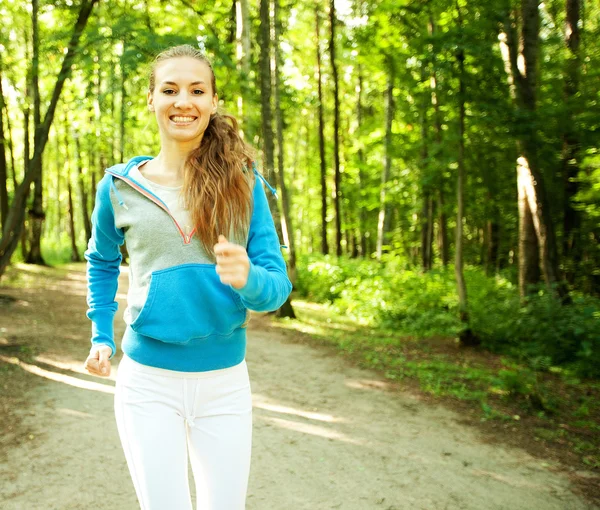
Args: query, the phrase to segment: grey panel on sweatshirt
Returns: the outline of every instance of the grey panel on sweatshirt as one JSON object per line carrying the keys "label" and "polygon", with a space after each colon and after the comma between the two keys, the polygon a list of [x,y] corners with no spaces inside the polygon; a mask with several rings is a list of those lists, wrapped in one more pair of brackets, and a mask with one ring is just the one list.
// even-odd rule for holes
{"label": "grey panel on sweatshirt", "polygon": [[[116,227],[123,229],[130,259],[129,264],[129,290],[127,298],[127,309],[124,315],[125,320],[128,324],[134,321],[146,302],[152,273],[156,271],[184,264],[196,263],[201,264],[215,264],[213,256],[205,251],[198,237],[193,235],[187,244],[170,214],[146,196],[121,179],[113,177],[115,185],[124,203],[125,207],[120,204],[112,189],[110,191],[110,198],[114,213]],[[236,238],[231,232],[227,239],[243,246],[247,246],[247,236],[243,239]]]}

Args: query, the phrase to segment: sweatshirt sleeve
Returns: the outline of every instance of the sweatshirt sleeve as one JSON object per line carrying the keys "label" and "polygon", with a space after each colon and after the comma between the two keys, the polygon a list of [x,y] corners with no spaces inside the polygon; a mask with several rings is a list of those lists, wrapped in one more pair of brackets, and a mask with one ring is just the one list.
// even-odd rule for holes
{"label": "sweatshirt sleeve", "polygon": [[98,184],[94,208],[92,215],[92,235],[84,255],[87,262],[87,299],[88,309],[86,315],[92,322],[92,332],[91,341],[92,345],[104,344],[110,346],[112,350],[110,358],[114,357],[116,350],[114,339],[113,322],[118,305],[115,300],[122,257],[119,248],[124,242],[124,235],[121,229],[115,228],[114,213],[110,198],[110,185],[112,176],[107,174]]}
{"label": "sweatshirt sleeve", "polygon": [[292,285],[287,275],[286,265],[282,254],[279,240],[261,181],[257,176],[254,188],[253,197],[254,202],[248,240],[247,251],[250,261],[250,269],[246,285],[240,289],[234,289],[240,296],[244,305],[248,308],[255,311],[273,311],[278,309],[287,299],[292,289]]}

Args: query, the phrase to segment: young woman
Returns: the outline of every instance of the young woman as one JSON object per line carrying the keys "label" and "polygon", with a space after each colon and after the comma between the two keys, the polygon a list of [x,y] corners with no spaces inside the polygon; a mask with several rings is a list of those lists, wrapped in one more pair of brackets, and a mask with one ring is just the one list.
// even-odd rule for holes
{"label": "young woman", "polygon": [[124,317],[127,327],[122,340],[123,357],[119,366],[115,397],[115,413],[122,446],[142,510],[192,510],[188,480],[188,451],[193,470],[199,510],[238,510],[244,508],[250,464],[252,419],[251,393],[245,358],[248,310],[268,311],[280,308],[292,290],[261,180],[248,148],[238,134],[236,119],[219,113],[217,89],[211,64],[199,50],[187,45],[171,48],[157,56],[151,71],[147,103],[158,124],[161,146],[157,157],[140,156],[110,168],[98,186],[93,219],[93,232],[86,252],[88,284],[88,316],[92,322],[92,348],[84,366],[92,374],[108,376],[116,349],[113,337],[113,320],[117,307],[115,300],[121,257],[119,246],[126,242],[129,255],[129,289]]}

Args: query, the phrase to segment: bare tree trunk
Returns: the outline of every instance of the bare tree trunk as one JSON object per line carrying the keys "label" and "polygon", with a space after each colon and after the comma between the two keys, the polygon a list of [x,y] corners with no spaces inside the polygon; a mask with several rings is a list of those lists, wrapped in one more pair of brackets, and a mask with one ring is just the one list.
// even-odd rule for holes
{"label": "bare tree trunk", "polygon": [[8,179],[6,153],[7,142],[4,128],[3,115],[5,107],[5,103],[2,85],[2,77],[3,73],[1,55],[0,56],[0,223],[3,228],[5,225],[8,213],[8,190],[7,185]]}
{"label": "bare tree trunk", "polygon": [[497,191],[496,179],[492,172],[495,172],[495,167],[489,167],[481,173],[484,185],[486,189],[486,218],[484,234],[485,243],[483,257],[483,263],[485,267],[486,275],[491,276],[498,268],[498,254],[499,226],[501,215],[496,201]]}
{"label": "bare tree trunk", "polygon": [[[76,234],[74,220],[74,214],[71,179],[71,174],[68,153],[67,152],[66,165],[66,177],[68,197],[68,213],[69,231],[71,242],[71,261],[76,262],[80,262],[81,260],[78,250],[76,240]],[[67,142],[66,137],[67,129],[65,129],[65,146],[67,146]]]}
{"label": "bare tree trunk", "polygon": [[579,21],[580,17],[580,0],[566,0],[566,13],[565,42],[569,52],[565,68],[564,79],[564,93],[566,114],[564,124],[562,162],[562,172],[564,179],[565,196],[564,201],[564,213],[563,254],[571,263],[566,275],[571,284],[575,279],[576,268],[582,259],[581,224],[580,213],[573,206],[574,198],[579,189],[577,178],[579,171],[579,160],[580,146],[574,117],[578,109],[576,106],[581,68],[581,61],[579,49],[580,41]]}
{"label": "bare tree trunk", "polygon": [[[268,179],[273,181],[275,177],[274,164],[274,138],[272,122],[271,93],[271,84],[272,80],[270,63],[271,47],[271,37],[270,0],[260,0],[260,29],[259,34],[260,48],[259,61],[261,92],[261,114],[264,149],[264,167]],[[270,208],[278,234],[279,239],[282,238],[280,214],[275,197],[269,193],[268,197]],[[294,316],[289,296],[277,316]]]}
{"label": "bare tree trunk", "polygon": [[[358,235],[360,239],[360,253],[363,258],[367,256],[367,228],[366,207],[359,207],[359,226]],[[363,91],[363,81],[362,68],[359,62],[358,67],[358,88],[357,111],[357,130],[360,136],[362,127],[363,109],[362,97]],[[361,146],[358,151],[359,167],[359,183],[361,195],[363,195],[367,180],[366,174],[364,169],[365,159],[364,152]]]}
{"label": "bare tree trunk", "polygon": [[[10,160],[11,164],[13,189],[17,189],[18,185],[18,181],[14,153],[14,147],[10,114],[8,109],[8,105],[5,101],[3,104],[3,111],[5,115],[6,125],[5,138],[9,151]],[[2,113],[0,110],[0,116]]]}
{"label": "bare tree trunk", "polygon": [[[445,208],[444,184],[445,180],[442,172],[439,176],[439,182],[437,200],[439,215],[438,219],[439,223],[438,242],[439,250],[443,266],[446,267],[449,262],[449,246],[447,230],[447,218]],[[440,153],[442,146],[442,119],[438,89],[436,51],[432,48],[431,54],[432,64],[432,71],[430,83],[431,93],[431,102],[434,107],[434,113],[435,137],[437,148],[437,153]],[[435,34],[436,26],[432,15],[430,15],[429,32],[432,37]]]}
{"label": "bare tree trunk", "polygon": [[535,207],[534,193],[531,174],[527,164],[526,158],[519,158],[518,175],[518,194],[519,216],[520,220],[519,225],[519,289],[520,295],[523,301],[530,292],[531,287],[540,281],[539,255],[539,246],[534,224],[534,215],[531,209],[531,203]]}
{"label": "bare tree trunk", "polygon": [[57,126],[55,129],[55,144],[56,156],[55,160],[56,176],[56,197],[58,208],[57,206],[56,223],[57,226],[56,235],[59,239],[62,231],[62,215],[61,192],[61,183],[63,170],[66,162],[61,161],[60,141],[60,137]]}
{"label": "bare tree trunk", "polygon": [[[23,172],[24,178],[27,173],[31,154],[31,145],[30,141],[31,137],[30,130],[31,108],[30,109],[31,87],[31,69],[29,66],[26,73],[25,94],[26,99],[23,111],[23,123],[24,127],[23,136]],[[28,250],[28,230],[27,225],[23,225],[20,234],[21,255],[23,260],[27,260]],[[26,60],[29,61],[29,52],[28,33],[25,29],[25,52]],[[23,216],[28,205],[30,190],[28,189],[24,202],[24,206]],[[1,265],[0,266],[0,278],[3,273]],[[5,232],[6,224],[3,228],[3,233]],[[15,187],[15,191],[19,188]]]}
{"label": "bare tree trunk", "polygon": [[427,264],[427,270],[431,270],[433,265],[433,243],[434,223],[434,219],[435,201],[431,193],[428,198],[427,205],[427,221],[426,242],[427,250],[426,254]]}
{"label": "bare tree trunk", "polygon": [[320,10],[318,5],[315,11],[316,27],[316,45],[318,88],[319,143],[321,190],[321,253],[326,256],[329,252],[329,248],[327,236],[327,190],[324,131],[323,108],[322,78],[320,44],[319,46],[320,36],[320,29],[319,24]]}
{"label": "bare tree trunk", "polygon": [[390,215],[390,207],[387,195],[387,184],[389,180],[391,171],[391,159],[392,123],[394,115],[393,89],[394,83],[394,68],[392,58],[388,56],[388,80],[386,94],[386,125],[385,144],[384,165],[382,171],[380,195],[380,206],[378,222],[377,243],[376,254],[377,260],[381,259],[389,235]]}
{"label": "bare tree trunk", "polygon": [[329,49],[333,80],[334,92],[334,172],[334,191],[335,225],[336,233],[335,237],[336,241],[336,253],[338,257],[342,255],[342,250],[341,243],[342,239],[341,208],[342,193],[341,184],[340,159],[339,134],[340,116],[339,84],[335,46],[335,26],[337,21],[336,16],[334,0],[330,0],[329,8],[330,26],[330,42]]}
{"label": "bare tree trunk", "polygon": [[125,60],[124,57],[126,49],[126,45],[127,41],[125,39],[122,41],[123,45],[123,53],[120,60],[120,75],[121,79],[120,86],[121,94],[120,123],[119,154],[119,160],[121,163],[125,161],[125,150],[126,128],[125,124],[126,114],[126,103],[127,99],[126,80]]}
{"label": "bare tree trunk", "polygon": [[[457,218],[455,256],[455,271],[459,300],[459,317],[464,326],[459,336],[460,345],[469,346],[480,344],[479,339],[475,336],[470,327],[467,292],[463,269],[463,225],[465,204],[464,203],[466,180],[464,158],[465,134],[465,89],[464,48],[461,43],[457,53],[457,57],[459,68],[459,90],[458,94],[459,104],[459,136],[458,159],[457,206]],[[459,10],[459,25],[462,32],[462,18]]]}
{"label": "bare tree trunk", "polygon": [[273,0],[274,6],[274,57],[275,61],[274,70],[274,91],[277,143],[278,182],[281,192],[283,215],[284,239],[289,249],[288,270],[290,281],[294,284],[296,280],[296,255],[293,226],[290,211],[290,201],[285,177],[284,162],[283,116],[280,105],[280,91],[281,57],[279,43],[279,38],[282,31],[281,25],[279,0]]}
{"label": "bare tree trunk", "polygon": [[76,154],[75,155],[75,160],[77,167],[78,183],[83,222],[87,240],[91,239],[91,224],[88,212],[88,196],[86,190],[85,181],[82,166],[79,133],[74,133]]}
{"label": "bare tree trunk", "polygon": [[[33,204],[29,216],[31,220],[31,234],[29,251],[25,261],[31,264],[45,265],[41,250],[41,239],[45,214],[43,206],[43,160],[40,159],[36,178],[34,182],[34,193]],[[38,0],[32,0],[32,32],[33,50],[31,82],[33,94],[34,116],[34,126],[36,131],[41,124],[41,101],[39,89],[39,44],[38,15],[39,5]]]}
{"label": "bare tree trunk", "polygon": [[[541,170],[538,156],[539,136],[535,129],[529,127],[521,131],[519,138],[522,157],[526,159],[528,167],[532,178],[531,185],[527,187],[532,192],[535,205],[533,221],[541,250],[541,257],[547,286],[551,291],[555,287],[558,294],[565,303],[569,301],[568,289],[559,272],[559,259],[553,221],[551,216],[544,175]],[[539,0],[522,0],[521,7],[522,28],[521,32],[523,49],[522,53],[523,71],[519,69],[518,61],[519,57],[518,48],[513,21],[509,19],[505,24],[506,37],[512,78],[515,85],[517,104],[520,109],[528,118],[531,124],[535,124],[536,114],[537,72],[537,63],[539,51]]]}
{"label": "bare tree trunk", "polygon": [[486,274],[491,277],[498,269],[499,227],[498,219],[499,217],[499,213],[498,208],[494,201],[494,197],[488,193],[488,201],[490,204],[492,209],[491,214],[491,219],[488,219],[486,223],[487,247],[487,251],[485,261]]}
{"label": "bare tree trunk", "polygon": [[439,245],[442,264],[445,268],[449,262],[449,245],[447,229],[447,217],[445,209],[445,195],[442,186],[440,186],[438,196],[439,222]]}
{"label": "bare tree trunk", "polygon": [[[423,94],[423,98],[421,116],[421,171],[424,178],[422,204],[420,219],[421,241],[421,263],[423,271],[426,272],[431,269],[432,248],[431,241],[431,236],[433,219],[432,208],[432,198],[430,188],[428,181],[429,167],[428,160],[429,156],[428,137],[427,111],[430,99],[427,95]],[[425,82],[426,76],[426,71],[424,66],[421,72],[421,80]]]}
{"label": "bare tree trunk", "polygon": [[237,68],[241,75],[241,91],[237,98],[238,116],[243,120],[243,124],[247,130],[248,118],[244,101],[244,97],[248,97],[249,89],[248,84],[250,69],[250,22],[248,0],[235,0],[236,16],[236,50]]}
{"label": "bare tree trunk", "polygon": [[[94,128],[93,138],[95,139],[97,134],[100,135],[98,130],[101,123],[101,113],[104,107],[102,84],[102,76],[101,67],[99,64],[97,68],[95,84],[96,88],[96,93],[94,96],[94,120],[93,124]],[[98,166],[94,165],[89,167],[92,174],[92,185],[91,192],[92,202],[96,194],[97,173],[102,174],[106,164],[106,156],[104,152],[104,145],[101,143],[99,150],[94,152],[97,156],[96,162]],[[98,63],[102,61],[102,56],[100,52],[98,52],[97,59]]]}
{"label": "bare tree trunk", "polygon": [[43,123],[37,127],[34,140],[34,151],[33,156],[30,160],[22,182],[16,192],[10,208],[7,220],[0,243],[0,278],[4,273],[13,253],[17,246],[23,227],[26,205],[26,200],[32,182],[37,178],[37,174],[40,170],[43,152],[48,139],[49,132],[54,116],[56,106],[66,80],[70,73],[71,68],[77,49],[81,35],[86,25],[93,8],[97,0],[84,0],[81,5],[79,14],[58,76],[55,85]]}

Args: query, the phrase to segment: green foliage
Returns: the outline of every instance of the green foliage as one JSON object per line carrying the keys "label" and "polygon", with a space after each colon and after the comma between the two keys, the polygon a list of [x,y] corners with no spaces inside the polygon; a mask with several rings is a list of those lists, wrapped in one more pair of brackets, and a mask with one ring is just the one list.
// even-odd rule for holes
{"label": "green foliage", "polygon": [[[503,276],[489,277],[479,268],[467,267],[465,273],[469,303],[470,327],[482,340],[483,347],[496,352],[509,354],[536,371],[547,371],[553,366],[566,366],[582,376],[600,377],[600,338],[597,324],[600,317],[600,299],[573,294],[573,304],[563,305],[542,287],[522,305],[515,284]],[[329,302],[339,312],[368,324],[393,328],[405,334],[420,337],[440,336],[456,337],[463,326],[458,318],[454,273],[452,268],[434,270],[427,273],[403,268],[400,259],[391,257],[384,264],[371,261],[338,259],[331,257],[310,256],[299,259],[297,289],[300,294],[320,302]],[[528,385],[527,376],[521,383]]]}

